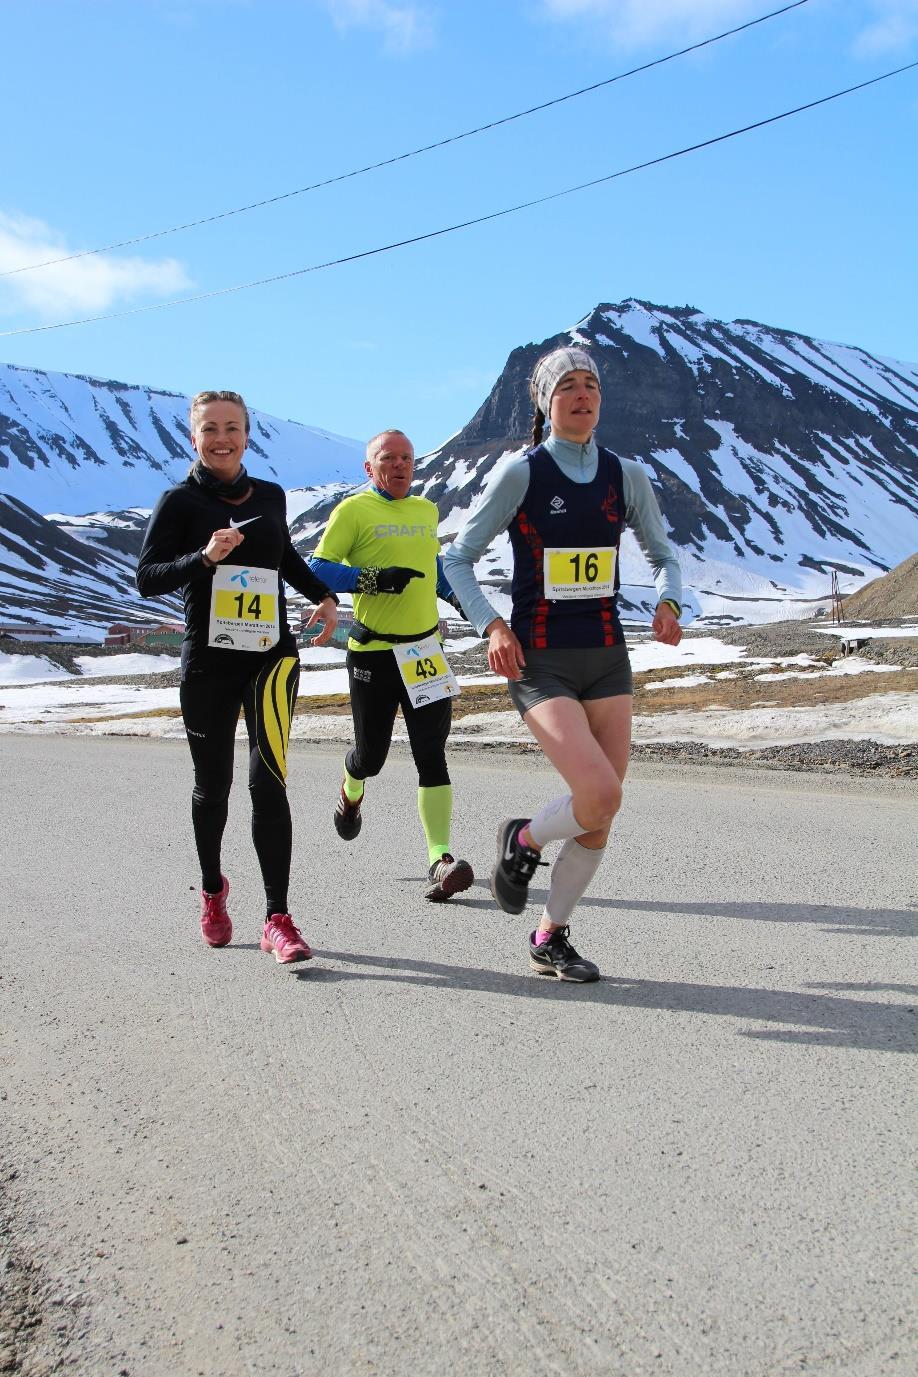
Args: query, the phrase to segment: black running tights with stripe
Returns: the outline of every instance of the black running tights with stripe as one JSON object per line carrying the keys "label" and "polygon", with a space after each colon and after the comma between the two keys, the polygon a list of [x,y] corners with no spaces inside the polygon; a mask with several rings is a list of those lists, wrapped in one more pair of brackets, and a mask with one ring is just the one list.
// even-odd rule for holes
{"label": "black running tights with stripe", "polygon": [[252,806],[252,835],[263,878],[268,914],[286,912],[292,843],[291,819],[286,789],[287,753],[290,725],[299,683],[299,661],[291,656],[275,656],[262,663],[255,674],[241,675],[236,671],[220,675],[191,672],[180,687],[180,703],[194,766],[195,783],[192,798],[192,818],[204,889],[213,893],[221,888],[221,844],[227,818],[229,794],[233,775],[235,733],[241,708],[244,712],[250,747],[249,784]]}

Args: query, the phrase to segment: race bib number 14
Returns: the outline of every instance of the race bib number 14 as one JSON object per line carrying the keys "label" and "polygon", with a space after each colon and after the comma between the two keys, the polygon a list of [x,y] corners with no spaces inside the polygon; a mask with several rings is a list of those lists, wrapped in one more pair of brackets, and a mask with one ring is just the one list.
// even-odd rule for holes
{"label": "race bib number 14", "polygon": [[460,687],[447,662],[440,642],[434,634],[416,643],[393,646],[393,652],[413,707],[419,707],[446,697],[458,696]]}
{"label": "race bib number 14", "polygon": [[617,550],[613,547],[584,548],[572,547],[545,548],[543,562],[545,597],[551,600],[566,600],[583,598],[610,597],[614,594],[614,576]]}
{"label": "race bib number 14", "polygon": [[213,574],[208,644],[213,647],[261,651],[271,648],[279,641],[278,600],[278,573],[274,570],[220,563]]}

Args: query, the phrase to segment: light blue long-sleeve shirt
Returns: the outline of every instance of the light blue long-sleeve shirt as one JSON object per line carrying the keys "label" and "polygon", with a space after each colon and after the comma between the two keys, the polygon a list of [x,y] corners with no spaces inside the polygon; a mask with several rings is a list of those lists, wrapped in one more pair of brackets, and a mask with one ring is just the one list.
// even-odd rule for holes
{"label": "light blue long-sleeve shirt", "polygon": [[[469,621],[482,636],[488,624],[501,614],[490,605],[475,577],[474,568],[497,535],[506,530],[524,500],[529,480],[529,466],[524,454],[497,469],[486,487],[481,504],[443,555],[445,573]],[[664,529],[662,518],[647,472],[636,461],[621,459],[626,525],[632,528],[654,574],[659,602],[669,598],[682,606],[681,570]],[[550,436],[542,443],[563,474],[576,483],[591,483],[597,474],[599,458],[597,444],[593,439],[582,445]]]}

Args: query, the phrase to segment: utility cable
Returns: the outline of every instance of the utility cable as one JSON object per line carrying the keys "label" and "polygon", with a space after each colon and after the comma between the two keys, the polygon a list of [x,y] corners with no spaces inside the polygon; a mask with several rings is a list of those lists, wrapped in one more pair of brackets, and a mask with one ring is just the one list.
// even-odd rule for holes
{"label": "utility cable", "polygon": [[210,299],[267,285],[386,253],[399,248],[434,239],[550,202],[715,145],[802,113],[882,82],[918,66],[916,61],[881,75],[781,113],[675,151],[562,190],[445,227],[335,259],[248,282],[167,301],[79,319],[0,332],[0,338],[36,333],[110,320]]}
{"label": "utility cable", "polygon": [[401,162],[505,125],[649,70],[701,49],[802,6],[811,0],[795,0],[781,8],[687,47],[578,90],[435,142],[323,180],[252,203],[181,224],[102,246],[0,272],[0,278],[7,277],[139,244],[209,224],[271,205]]}

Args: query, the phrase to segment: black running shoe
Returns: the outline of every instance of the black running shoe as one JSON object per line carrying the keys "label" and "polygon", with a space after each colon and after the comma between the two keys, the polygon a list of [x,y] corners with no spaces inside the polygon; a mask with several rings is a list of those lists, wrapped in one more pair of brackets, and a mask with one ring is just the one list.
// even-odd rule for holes
{"label": "black running shoe", "polygon": [[360,832],[362,824],[361,809],[362,798],[354,803],[348,799],[342,786],[339,797],[334,810],[334,825],[339,836],[346,841],[354,840]]}
{"label": "black running shoe", "polygon": [[432,887],[426,892],[426,899],[432,902],[444,902],[457,893],[467,890],[473,882],[474,874],[471,865],[463,859],[456,860],[450,853],[444,853],[440,860],[429,868],[429,878]]}
{"label": "black running shoe", "polygon": [[530,821],[525,818],[504,820],[499,826],[497,837],[497,857],[490,879],[491,892],[499,907],[508,913],[515,914],[522,912],[526,904],[529,884],[539,864],[548,864],[540,861],[540,852],[533,848],[522,846],[518,840],[518,831]]}
{"label": "black running shoe", "polygon": [[531,968],[541,974],[552,975],[561,980],[583,983],[600,979],[599,969],[594,963],[580,956],[568,940],[569,926],[558,930],[546,941],[536,947],[534,940],[536,935],[535,930],[530,936],[529,947]]}

